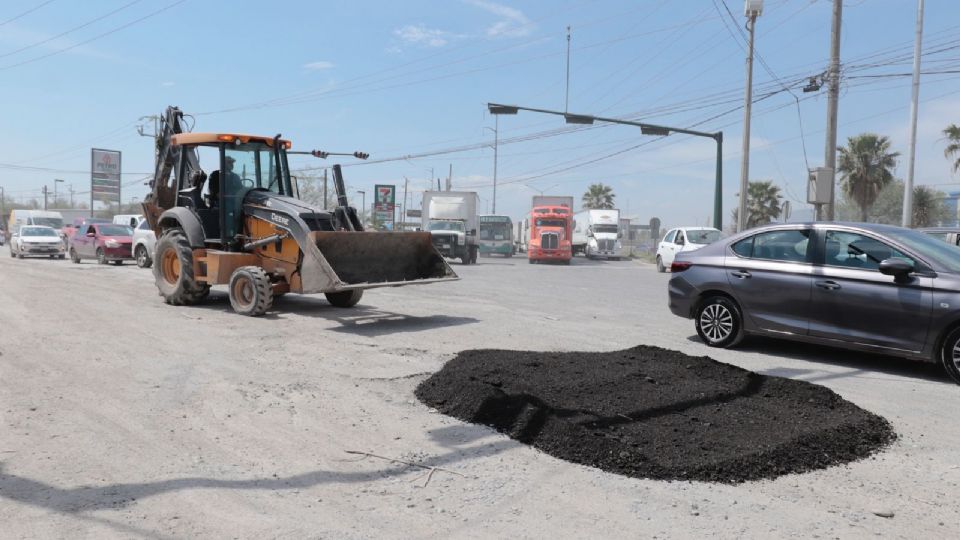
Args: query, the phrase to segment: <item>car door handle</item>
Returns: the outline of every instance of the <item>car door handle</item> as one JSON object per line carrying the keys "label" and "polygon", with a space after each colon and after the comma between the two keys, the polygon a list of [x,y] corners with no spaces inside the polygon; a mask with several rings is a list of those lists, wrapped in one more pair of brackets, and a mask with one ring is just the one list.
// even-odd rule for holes
{"label": "car door handle", "polygon": [[753,275],[750,272],[746,271],[733,271],[735,272],[731,272],[731,275],[738,278],[743,279],[749,278]]}
{"label": "car door handle", "polygon": [[827,280],[829,281],[821,281],[815,282],[815,286],[828,290],[836,290],[842,288],[839,284],[834,281]]}

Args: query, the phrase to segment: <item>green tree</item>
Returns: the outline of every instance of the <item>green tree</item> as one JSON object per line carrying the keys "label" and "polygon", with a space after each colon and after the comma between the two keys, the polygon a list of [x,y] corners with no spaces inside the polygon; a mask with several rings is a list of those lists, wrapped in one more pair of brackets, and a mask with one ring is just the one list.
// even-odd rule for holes
{"label": "green tree", "polygon": [[[747,210],[747,229],[769,223],[780,217],[782,196],[779,187],[773,184],[773,181],[752,181],[748,183],[746,206]],[[738,223],[738,209],[734,208],[732,215],[734,223]]]}
{"label": "green tree", "polygon": [[[927,186],[915,186],[913,194],[913,225],[917,227],[935,226],[941,223],[953,221],[945,201],[946,195]],[[904,185],[902,181],[896,180],[884,187],[879,193],[875,202],[868,211],[866,222],[899,225],[902,221],[902,216]],[[859,206],[845,197],[837,205],[836,211],[838,219],[846,221],[855,220],[859,214]]]}
{"label": "green tree", "polygon": [[611,187],[600,183],[590,185],[588,189],[582,196],[582,209],[611,209],[615,208],[614,200],[615,196]]}
{"label": "green tree", "polygon": [[889,152],[891,143],[888,137],[869,133],[847,138],[847,147],[838,147],[837,170],[840,174],[840,184],[847,198],[860,208],[860,221],[867,221],[869,208],[873,205],[882,189],[893,181],[893,172],[899,152]]}
{"label": "green tree", "polygon": [[954,173],[960,170],[960,126],[951,123],[943,132],[949,142],[944,152],[945,157],[950,160],[954,160],[952,164],[952,169]]}

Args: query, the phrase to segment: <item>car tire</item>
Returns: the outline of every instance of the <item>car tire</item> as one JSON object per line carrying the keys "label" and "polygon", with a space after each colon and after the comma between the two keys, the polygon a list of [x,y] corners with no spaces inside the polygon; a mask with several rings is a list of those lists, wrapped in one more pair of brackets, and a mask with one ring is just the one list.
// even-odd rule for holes
{"label": "car tire", "polygon": [[229,297],[231,305],[236,313],[251,317],[261,316],[272,307],[273,299],[272,287],[268,274],[261,268],[257,266],[245,266],[235,269],[229,281]]}
{"label": "car tire", "polygon": [[712,296],[703,300],[697,308],[694,320],[697,333],[702,341],[710,347],[725,348],[730,348],[735,346],[743,339],[744,335],[741,311],[733,300],[725,296]]}
{"label": "car tire", "polygon": [[98,264],[104,265],[108,262],[106,258],[105,253],[102,248],[98,248],[96,252],[96,257]]}
{"label": "car tire", "polygon": [[946,372],[955,383],[960,384],[960,326],[948,332],[942,341],[938,352],[940,362]]}
{"label": "car tire", "polygon": [[115,266],[122,266],[123,264],[123,260],[114,260],[116,261],[112,261]]}
{"label": "car tire", "polygon": [[74,264],[79,264],[81,263],[81,259],[73,247],[71,247],[69,252],[71,260]]}
{"label": "car tire", "polygon": [[56,257],[60,260],[64,260],[66,256],[64,255],[66,254],[61,254]]}
{"label": "car tire", "polygon": [[344,291],[329,293],[325,293],[327,300],[333,305],[340,308],[348,308],[352,307],[358,303],[362,297],[363,293],[363,289],[356,289],[354,290]]}
{"label": "car tire", "polygon": [[209,294],[209,285],[197,282],[193,272],[193,253],[186,236],[181,228],[171,228],[164,232],[157,244],[156,256],[157,260],[153,269],[156,283],[159,293],[167,304],[174,305],[192,305],[198,303]]}
{"label": "car tire", "polygon": [[135,256],[136,262],[138,267],[146,269],[152,267],[152,261],[147,251],[146,247],[142,244],[137,246]]}

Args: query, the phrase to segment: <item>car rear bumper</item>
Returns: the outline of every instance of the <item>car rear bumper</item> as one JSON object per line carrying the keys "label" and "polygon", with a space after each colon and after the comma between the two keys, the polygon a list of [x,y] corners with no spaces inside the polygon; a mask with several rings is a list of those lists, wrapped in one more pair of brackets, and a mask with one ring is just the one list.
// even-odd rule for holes
{"label": "car rear bumper", "polygon": [[684,278],[682,274],[673,274],[668,283],[668,306],[671,312],[675,315],[686,318],[694,318],[693,312],[700,292],[694,287]]}

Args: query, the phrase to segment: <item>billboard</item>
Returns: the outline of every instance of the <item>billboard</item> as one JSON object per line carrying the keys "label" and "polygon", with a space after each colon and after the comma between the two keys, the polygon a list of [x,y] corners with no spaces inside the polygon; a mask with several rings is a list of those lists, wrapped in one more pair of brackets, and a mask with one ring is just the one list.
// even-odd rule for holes
{"label": "billboard", "polygon": [[121,151],[99,149],[93,148],[91,152],[91,209],[95,200],[107,203],[115,202],[120,205],[121,199]]}
{"label": "billboard", "polygon": [[391,228],[394,220],[395,209],[396,185],[375,185],[375,186],[375,194],[373,210],[374,212],[374,220],[387,226],[387,228]]}

